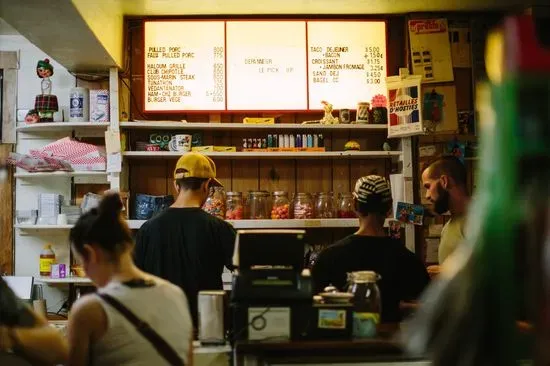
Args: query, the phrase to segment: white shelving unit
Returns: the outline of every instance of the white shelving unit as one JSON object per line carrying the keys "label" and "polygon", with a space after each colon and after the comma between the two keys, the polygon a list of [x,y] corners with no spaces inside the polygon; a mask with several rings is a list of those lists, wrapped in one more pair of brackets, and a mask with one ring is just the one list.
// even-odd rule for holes
{"label": "white shelving unit", "polygon": [[71,277],[61,278],[55,279],[47,277],[35,277],[35,280],[38,282],[50,285],[60,284],[64,284],[87,285],[91,285],[92,281],[88,278],[82,277],[77,277],[73,276]]}
{"label": "white shelving unit", "polygon": [[15,223],[14,228],[27,231],[48,230],[52,231],[57,230],[69,230],[74,226],[72,225],[42,225],[20,224],[16,224]]}
{"label": "white shelving unit", "polygon": [[286,131],[291,130],[340,131],[349,130],[372,131],[378,131],[382,132],[387,130],[386,124],[336,124],[332,125],[310,124],[289,124],[285,123],[265,124],[224,123],[207,122],[205,123],[185,122],[163,121],[136,121],[134,122],[120,122],[120,128],[133,129],[163,129],[174,130],[178,129],[189,130],[248,130]]}
{"label": "white shelving unit", "polygon": [[109,127],[110,123],[108,122],[45,122],[43,123],[28,124],[22,123],[18,123],[17,127],[17,131],[22,132],[42,132],[61,131],[83,129],[101,129],[105,130]]}
{"label": "white shelving unit", "polygon": [[63,171],[43,172],[27,172],[21,171],[23,172],[18,172],[14,173],[14,178],[27,179],[37,178],[60,177],[88,177],[93,176],[102,177],[106,177],[108,173],[104,171],[75,171],[67,172]]}
{"label": "white shelving unit", "polygon": [[[358,219],[337,219],[297,219],[275,220],[265,219],[267,220],[226,220],[236,229],[285,229],[308,228],[349,228],[358,227]],[[128,220],[128,224],[131,229],[139,229],[145,222],[145,220]]]}
{"label": "white shelving unit", "polygon": [[[272,159],[276,158],[283,159],[323,159],[348,158],[352,159],[389,158],[401,156],[401,151],[329,151],[327,152],[203,152],[203,154],[220,159],[262,159],[260,158]],[[125,151],[122,156],[129,158],[176,158],[181,156],[182,152],[162,151],[157,152],[143,151]]]}

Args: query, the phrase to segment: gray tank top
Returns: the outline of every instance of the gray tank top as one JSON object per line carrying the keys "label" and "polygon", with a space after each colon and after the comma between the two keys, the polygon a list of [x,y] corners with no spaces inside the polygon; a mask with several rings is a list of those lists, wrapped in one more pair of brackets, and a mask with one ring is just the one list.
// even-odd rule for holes
{"label": "gray tank top", "polygon": [[[193,332],[192,323],[186,298],[182,290],[178,287],[164,280],[154,277],[155,285],[147,287],[131,287],[113,281],[98,292],[108,294],[115,298],[133,312],[136,316],[150,325],[180,356],[184,362],[188,364],[188,354]],[[90,365],[113,366],[134,365],[132,366],[168,365],[164,358],[159,354],[147,339],[142,336],[128,320],[109,304],[98,298],[107,316],[107,330],[102,338],[91,346],[90,359]]]}

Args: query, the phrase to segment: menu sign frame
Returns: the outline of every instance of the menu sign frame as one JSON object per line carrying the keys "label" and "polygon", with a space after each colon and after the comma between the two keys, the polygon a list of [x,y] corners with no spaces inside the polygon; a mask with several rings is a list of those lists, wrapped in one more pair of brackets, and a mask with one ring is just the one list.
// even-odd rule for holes
{"label": "menu sign frame", "polygon": [[[376,22],[383,23],[384,34],[385,56],[384,72],[380,78],[385,80],[388,75],[389,52],[388,43],[388,23],[386,19],[371,19],[351,18],[347,19],[329,18],[324,19],[304,18],[268,18],[190,18],[150,19],[144,20],[143,33],[144,44],[143,49],[144,71],[143,94],[144,98],[143,113],[150,114],[179,114],[184,113],[188,114],[199,113],[258,113],[259,111],[267,113],[306,113],[323,111],[321,103],[309,100],[312,86],[310,82],[310,66],[309,23],[319,23],[326,22],[347,23],[351,22],[368,23]],[[227,22],[303,22],[305,30],[305,65],[306,71],[303,83],[306,93],[306,104],[305,109],[262,108],[228,109],[228,101],[231,97],[227,91],[231,89],[228,85],[228,59],[227,26]],[[147,66],[148,62],[146,45],[146,24],[156,22],[210,22],[223,23],[223,69],[221,73],[223,77],[223,92],[216,90],[217,94],[223,95],[224,107],[210,108],[184,108],[162,109],[148,108],[149,104],[147,100],[148,93],[147,86]],[[347,106],[341,108],[355,109],[356,103],[371,100],[362,100],[360,96]],[[214,77],[219,79],[220,73],[213,69]],[[325,99],[331,103],[330,96]],[[330,46],[327,44],[327,53]],[[369,35],[364,35],[367,40]]]}

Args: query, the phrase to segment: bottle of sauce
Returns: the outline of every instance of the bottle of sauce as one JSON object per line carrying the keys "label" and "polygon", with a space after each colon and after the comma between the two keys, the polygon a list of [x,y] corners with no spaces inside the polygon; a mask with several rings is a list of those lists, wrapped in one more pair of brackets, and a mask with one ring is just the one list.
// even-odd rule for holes
{"label": "bottle of sauce", "polygon": [[50,244],[46,244],[40,254],[39,264],[40,276],[45,276],[49,277],[51,274],[51,265],[55,263],[56,259],[55,254],[52,249]]}

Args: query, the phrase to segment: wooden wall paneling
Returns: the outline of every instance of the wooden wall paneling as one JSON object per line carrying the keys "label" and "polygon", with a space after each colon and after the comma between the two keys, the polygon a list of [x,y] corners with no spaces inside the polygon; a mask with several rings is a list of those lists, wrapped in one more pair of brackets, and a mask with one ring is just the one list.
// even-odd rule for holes
{"label": "wooden wall paneling", "polygon": [[[0,184],[0,232],[2,236],[2,243],[0,246],[0,275],[5,274],[12,274],[14,270],[14,261],[13,220],[13,208],[14,210],[13,193],[14,187],[13,172],[13,168],[8,168],[8,176],[4,184]],[[5,161],[12,149],[13,145],[9,144],[0,144],[0,162]]]}
{"label": "wooden wall paneling", "polygon": [[385,176],[386,172],[386,163],[385,159],[355,159],[351,160],[351,164],[350,175],[351,184],[353,187],[356,181],[361,177],[373,174],[378,175]]}
{"label": "wooden wall paneling", "polygon": [[152,195],[164,195],[173,194],[174,190],[172,184],[172,175],[176,160],[131,160],[130,179],[130,192],[134,198],[136,194],[140,193]]}
{"label": "wooden wall paneling", "polygon": [[271,192],[278,191],[287,191],[289,194],[290,199],[296,190],[296,160],[276,159],[263,160],[263,159],[259,161],[259,189]]}
{"label": "wooden wall paneling", "polygon": [[334,159],[332,162],[332,190],[335,194],[343,192],[350,192],[355,182],[350,182],[350,160],[343,158],[339,159]]}
{"label": "wooden wall paneling", "polygon": [[259,190],[259,161],[256,159],[244,160],[240,160],[236,159],[231,161],[232,177],[231,187],[233,191],[237,191],[242,192],[245,194],[250,190],[256,191]]}
{"label": "wooden wall paneling", "polygon": [[368,131],[350,130],[350,140],[354,140],[360,143],[361,150],[368,151],[379,151],[383,149],[382,146],[387,139],[386,137],[387,133],[386,131]]}
{"label": "wooden wall paneling", "polygon": [[328,159],[327,160],[313,159],[311,160],[297,160],[296,173],[296,178],[297,192],[305,192],[309,193],[322,192],[328,192],[332,191],[332,161]]}
{"label": "wooden wall paneling", "polygon": [[473,110],[474,108],[473,104],[472,75],[472,68],[454,68],[454,80],[456,97],[457,111],[468,110]]}
{"label": "wooden wall paneling", "polygon": [[216,169],[216,176],[219,181],[223,184],[225,191],[229,191],[233,190],[232,185],[232,167],[231,160],[221,159],[215,159]]}

